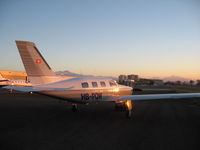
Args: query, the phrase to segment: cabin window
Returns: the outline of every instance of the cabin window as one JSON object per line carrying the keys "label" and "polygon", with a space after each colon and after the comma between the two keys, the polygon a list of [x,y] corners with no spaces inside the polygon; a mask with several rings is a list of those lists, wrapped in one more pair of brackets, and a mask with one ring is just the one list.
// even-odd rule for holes
{"label": "cabin window", "polygon": [[88,88],[89,86],[90,85],[86,82],[83,82],[82,84],[82,88]]}
{"label": "cabin window", "polygon": [[109,83],[111,87],[116,86],[117,86],[116,82],[114,81],[110,81]]}
{"label": "cabin window", "polygon": [[98,86],[97,82],[92,82],[92,86],[94,87],[98,87]]}
{"label": "cabin window", "polygon": [[106,85],[104,81],[102,81],[100,82],[101,86],[102,87],[106,87]]}

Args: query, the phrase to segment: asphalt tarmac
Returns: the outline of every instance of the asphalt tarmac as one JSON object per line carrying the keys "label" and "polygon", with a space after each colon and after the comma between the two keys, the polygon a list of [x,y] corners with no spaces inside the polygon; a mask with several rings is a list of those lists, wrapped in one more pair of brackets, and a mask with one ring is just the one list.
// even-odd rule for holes
{"label": "asphalt tarmac", "polygon": [[19,150],[85,150],[83,149],[90,150],[137,150],[141,149],[148,150],[200,150],[200,106],[193,100],[172,100],[140,101],[134,102],[133,119],[126,119],[124,112],[115,112],[113,103],[104,103],[88,105],[79,105],[79,112],[72,112],[69,104],[60,103],[59,100],[41,95],[18,93],[11,93],[10,95],[7,91],[0,89],[0,150]]}

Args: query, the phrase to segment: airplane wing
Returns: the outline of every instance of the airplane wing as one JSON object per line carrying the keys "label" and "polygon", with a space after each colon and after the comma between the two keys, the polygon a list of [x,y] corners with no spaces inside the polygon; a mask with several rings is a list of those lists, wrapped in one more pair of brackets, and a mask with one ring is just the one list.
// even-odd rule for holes
{"label": "airplane wing", "polygon": [[33,87],[35,86],[31,87],[18,87],[10,86],[6,86],[2,88],[8,89],[12,89],[17,91],[26,92],[32,92],[47,91],[66,91],[74,87],[64,88],[56,88],[42,87]]}
{"label": "airplane wing", "polygon": [[137,101],[142,100],[152,100],[167,99],[175,99],[190,98],[200,98],[200,93],[181,93],[177,94],[152,94],[140,95],[136,95],[120,96],[118,99],[118,101],[133,100]]}

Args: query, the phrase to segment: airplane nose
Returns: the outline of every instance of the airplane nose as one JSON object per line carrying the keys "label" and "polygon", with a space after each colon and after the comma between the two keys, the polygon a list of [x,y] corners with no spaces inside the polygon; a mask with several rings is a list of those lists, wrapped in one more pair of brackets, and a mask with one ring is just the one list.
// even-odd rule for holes
{"label": "airplane nose", "polygon": [[131,90],[134,88],[130,87],[128,88]]}
{"label": "airplane nose", "polygon": [[133,88],[131,87],[129,87],[129,90],[133,92]]}
{"label": "airplane nose", "polygon": [[131,90],[129,91],[133,90],[133,88],[128,86],[120,85],[120,89],[121,88],[125,90]]}

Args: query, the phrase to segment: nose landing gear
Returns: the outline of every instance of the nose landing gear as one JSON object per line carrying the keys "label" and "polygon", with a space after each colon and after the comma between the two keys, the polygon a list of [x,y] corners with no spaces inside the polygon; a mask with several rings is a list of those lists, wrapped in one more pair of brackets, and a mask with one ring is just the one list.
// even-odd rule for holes
{"label": "nose landing gear", "polygon": [[115,110],[118,111],[122,111],[126,113],[126,117],[129,118],[131,118],[132,112],[132,108],[133,108],[132,104],[132,100],[127,100],[125,101],[116,101],[115,104]]}
{"label": "nose landing gear", "polygon": [[127,100],[125,103],[126,109],[126,116],[127,118],[131,118],[132,112],[132,101],[131,100]]}

